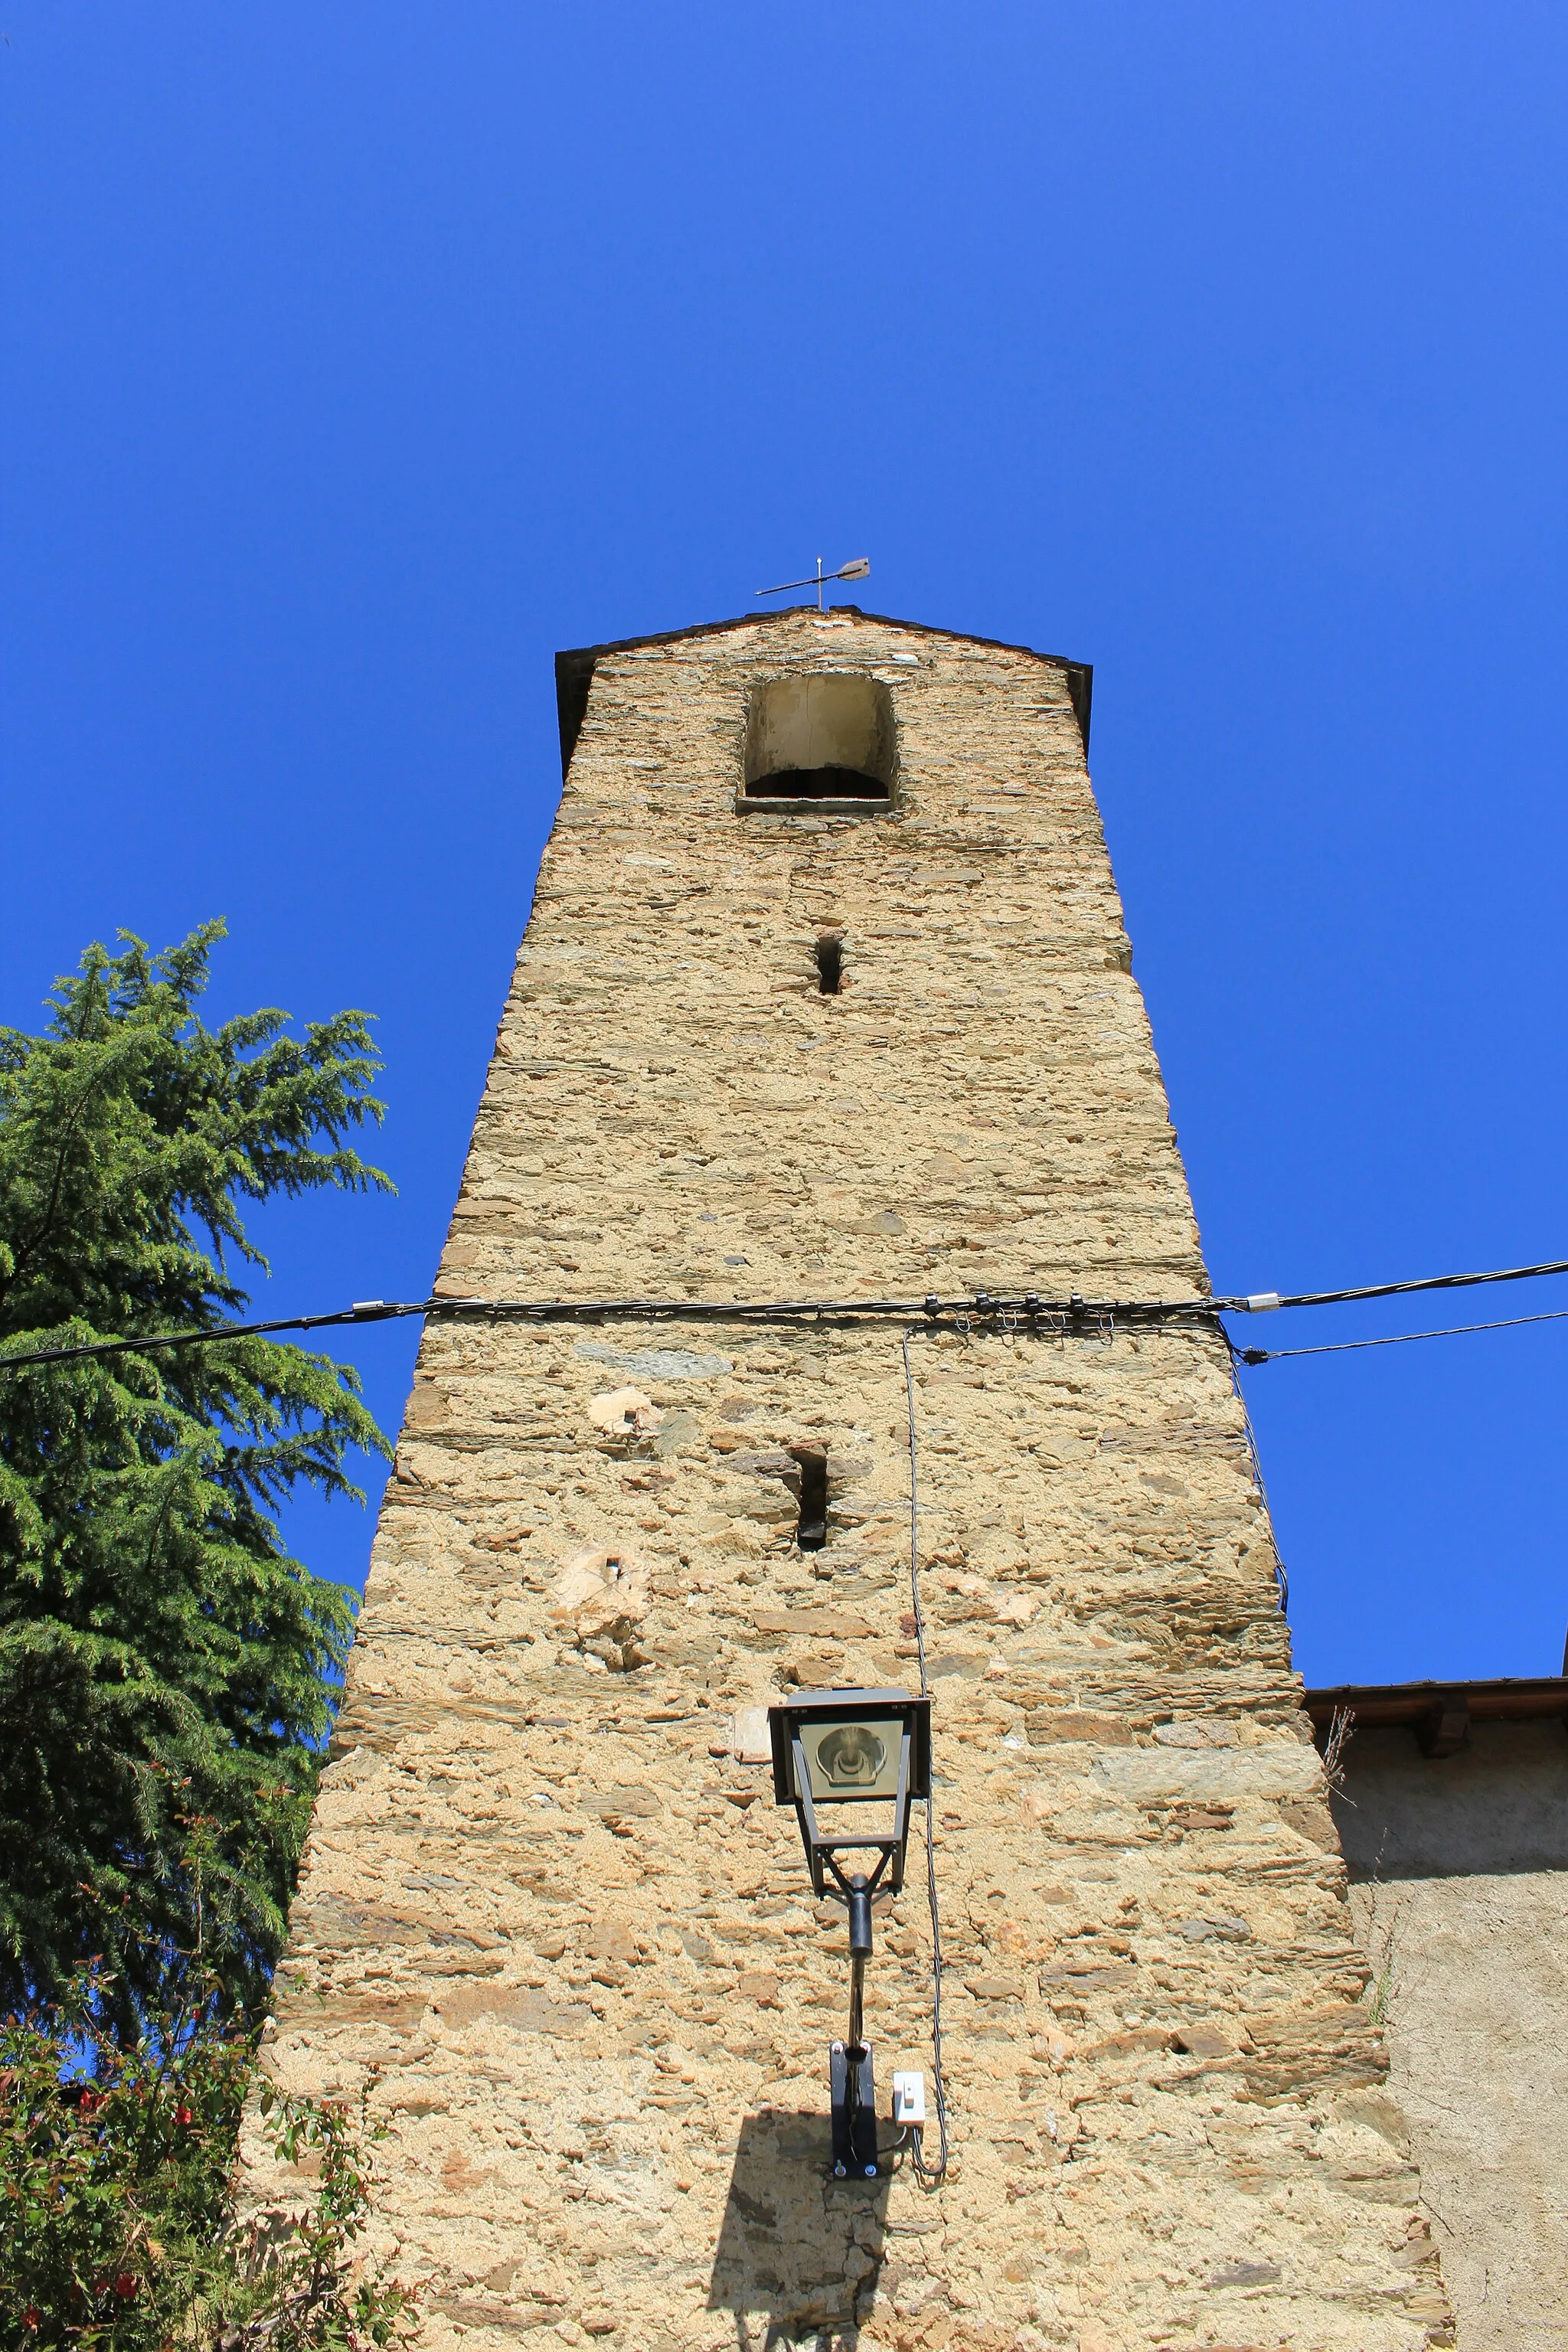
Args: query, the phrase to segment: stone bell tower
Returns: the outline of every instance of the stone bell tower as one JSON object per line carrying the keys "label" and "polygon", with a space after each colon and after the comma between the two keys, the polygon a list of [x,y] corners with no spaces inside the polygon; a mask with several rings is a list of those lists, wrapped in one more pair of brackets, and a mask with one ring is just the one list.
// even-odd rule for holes
{"label": "stone bell tower", "polygon": [[[375,2242],[423,2298],[425,2345],[717,2351],[796,2342],[902,2352],[1185,2352],[1221,2345],[1398,2352],[1453,2339],[1345,1905],[1343,1872],[1279,1609],[1274,1550],[1219,1338],[1194,1329],[919,1328],[912,1340],[952,2169],[931,2189],[897,2156],[875,2183],[828,2179],[826,2043],[844,2029],[844,1912],[814,1906],[791,1815],[774,1809],[760,1710],[793,1687],[915,1685],[905,1382],[899,1325],[602,1316],[571,1325],[433,1319],[426,1331],[279,1988],[272,2064],[291,2087],[352,2091],[373,2067],[387,2121]],[[452,1298],[745,1301],[978,1295],[1186,1297],[1206,1287],[1197,1235],[1085,764],[1090,676],[1081,666],[848,609],[788,611],[559,657],[564,789],[499,1034],[437,1288]],[[866,1998],[883,2095],[893,2065],[932,2071],[931,1937],[917,1828],[905,1894],[879,1916]]]}

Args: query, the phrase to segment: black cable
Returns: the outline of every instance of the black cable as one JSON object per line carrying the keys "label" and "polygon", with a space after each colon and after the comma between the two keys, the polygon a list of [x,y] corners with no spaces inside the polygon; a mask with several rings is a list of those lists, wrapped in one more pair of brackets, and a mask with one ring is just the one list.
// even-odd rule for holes
{"label": "black cable", "polygon": [[[1381,1298],[1420,1292],[1473,1286],[1568,1273],[1568,1259],[1491,1272],[1461,1274],[1318,1293],[1278,1296],[1267,1295],[1268,1306],[1282,1307],[1308,1307]],[[1215,1306],[1226,1311],[1256,1309],[1256,1300],[1229,1298],[1214,1301]]]}
{"label": "black cable", "polygon": [[364,1302],[330,1313],[210,1327],[140,1338],[118,1338],[11,1354],[0,1353],[0,1372],[32,1366],[228,1342],[255,1336],[416,1317],[441,1321],[542,1324],[609,1320],[674,1321],[687,1323],[870,1322],[923,1318],[930,1326],[967,1326],[978,1318],[1008,1330],[1025,1328],[1055,1335],[1095,1331],[1106,1319],[1119,1317],[1137,1328],[1159,1328],[1164,1322],[1216,1327],[1216,1308],[1209,1302],[1086,1302],[1079,1297],[1049,1303],[1034,1293],[977,1294],[961,1298],[724,1301],[682,1299],[512,1300],[436,1297],[416,1302]]}
{"label": "black cable", "polygon": [[[942,2063],[941,2001],[942,1969],[938,1897],[934,1857],[934,1794],[927,1788],[925,1833],[929,1907],[932,1939],[932,2033],[934,2099],[940,2137],[940,2159],[933,2168],[924,2162],[922,2134],[919,2126],[914,2126],[910,2148],[913,2168],[922,2185],[933,2189],[941,2186],[948,2170],[949,2147]],[[918,1459],[915,1403],[909,1333],[904,1333],[902,1342],[908,1414],[910,1489],[910,1580],[921,1697],[929,1697],[924,1631],[919,1577]]]}
{"label": "black cable", "polygon": [[[736,1301],[634,1298],[586,1300],[504,1300],[435,1297],[415,1302],[363,1301],[334,1312],[95,1341],[0,1356],[0,1370],[231,1341],[250,1337],[408,1318],[536,1324],[610,1319],[698,1323],[894,1320],[968,1328],[977,1318],[1006,1332],[1022,1329],[1056,1338],[1113,1334],[1116,1324],[1135,1330],[1224,1330],[1217,1318],[1226,1313],[1343,1303],[1568,1273],[1568,1259],[1514,1268],[1315,1293],[1163,1300],[1089,1300],[1076,1293],[1056,1300],[1029,1290],[981,1291],[958,1298]],[[1272,1360],[1273,1353],[1251,1352],[1243,1360]]]}
{"label": "black cable", "polygon": [[1332,1343],[1284,1350],[1233,1349],[1234,1357],[1242,1363],[1252,1365],[1294,1358],[1358,1350],[1452,1336],[1504,1329],[1568,1318],[1568,1309],[1466,1326],[1374,1338],[1352,1342]]}
{"label": "black cable", "polygon": [[1265,1517],[1268,1522],[1274,1553],[1279,1609],[1282,1615],[1288,1615],[1289,1594],[1289,1574],[1275,1541],[1272,1516],[1262,1469],[1261,1459],[1239,1375],[1238,1365],[1242,1360],[1251,1360],[1251,1354],[1237,1349],[1225,1333],[1229,1349],[1233,1392],[1243,1414],[1245,1438],[1253,1475]]}
{"label": "black cable", "polygon": [[910,1573],[912,1611],[915,1623],[921,1696],[929,1696],[923,1621],[919,1581],[918,1454],[915,1405],[909,1333],[905,1332],[901,1344],[906,1389],[910,1486]]}
{"label": "black cable", "polygon": [[120,1339],[49,1349],[11,1355],[0,1351],[0,1372],[38,1365],[132,1353],[161,1351],[199,1344],[224,1343],[248,1337],[304,1330],[427,1314],[430,1303],[395,1303],[370,1302],[329,1313],[223,1326],[135,1339]]}

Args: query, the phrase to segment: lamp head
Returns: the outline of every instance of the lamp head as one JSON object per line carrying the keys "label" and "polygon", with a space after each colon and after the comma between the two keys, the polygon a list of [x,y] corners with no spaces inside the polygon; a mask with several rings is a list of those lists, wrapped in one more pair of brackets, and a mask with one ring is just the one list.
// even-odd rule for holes
{"label": "lamp head", "polygon": [[[776,1803],[795,1806],[816,1889],[826,1892],[828,1876],[847,1888],[848,1880],[835,1856],[857,1852],[880,1854],[875,1878],[888,1874],[890,1892],[901,1885],[910,1801],[930,1793],[930,1700],[900,1689],[843,1688],[805,1692],[769,1709]],[[837,1814],[830,1822],[819,1818],[828,1808],[880,1807],[881,1822]]]}
{"label": "lamp head", "polygon": [[808,1769],[817,1800],[852,1801],[893,1792],[888,1785],[889,1746],[875,1724],[860,1722],[839,1723],[813,1736],[807,1742]]}

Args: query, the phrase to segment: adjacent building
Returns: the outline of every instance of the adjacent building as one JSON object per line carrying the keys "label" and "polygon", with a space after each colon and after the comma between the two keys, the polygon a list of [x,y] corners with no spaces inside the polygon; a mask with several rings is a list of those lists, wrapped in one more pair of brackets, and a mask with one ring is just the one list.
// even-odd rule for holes
{"label": "adjacent building", "polygon": [[1390,2040],[1391,2086],[1406,2118],[1446,2279],[1457,2310],[1460,2352],[1559,2352],[1568,2338],[1568,1681],[1555,1678],[1313,1690],[1307,1701],[1321,1743],[1335,1747],[1331,1802],[1350,1872],[1352,1908],[1373,1975],[1372,2010]]}

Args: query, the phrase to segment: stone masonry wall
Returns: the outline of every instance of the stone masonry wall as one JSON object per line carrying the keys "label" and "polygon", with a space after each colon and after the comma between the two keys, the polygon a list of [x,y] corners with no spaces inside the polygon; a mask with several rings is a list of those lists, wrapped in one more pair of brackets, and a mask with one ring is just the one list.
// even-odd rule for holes
{"label": "stone masonry wall", "polygon": [[[1344,1874],[1277,1605],[1274,1553],[1219,1341],[1186,1333],[1056,1339],[980,1329],[914,1339],[953,2165],[945,2188],[827,2181],[826,2043],[845,2028],[844,1915],[813,1908],[795,1833],[738,1717],[793,1685],[911,1681],[906,1420],[898,1330],[604,1323],[585,1328],[426,1329],[279,1988],[272,2066],[291,2087],[352,2092],[372,2068],[389,2124],[375,2243],[423,2292],[427,2347],[750,2347],[784,2342],[959,2352],[1276,2347],[1392,2352],[1453,2339],[1345,1905]],[[448,1296],[836,1297],[1000,1286],[1174,1297],[1205,1285],[1198,1240],[1062,670],[1034,656],[847,614],[801,611],[602,656],[503,1018],[439,1281]],[[736,811],[748,693],[761,680],[830,667],[873,671],[893,698],[900,795],[894,814],[848,818]],[[907,1895],[879,1918],[867,2003],[884,2116],[893,2065],[931,2067],[930,1941],[916,1829]],[[796,1548],[793,1446],[826,1449],[832,1537],[820,1553]],[[820,994],[813,947],[825,927],[846,938],[844,992]]]}

